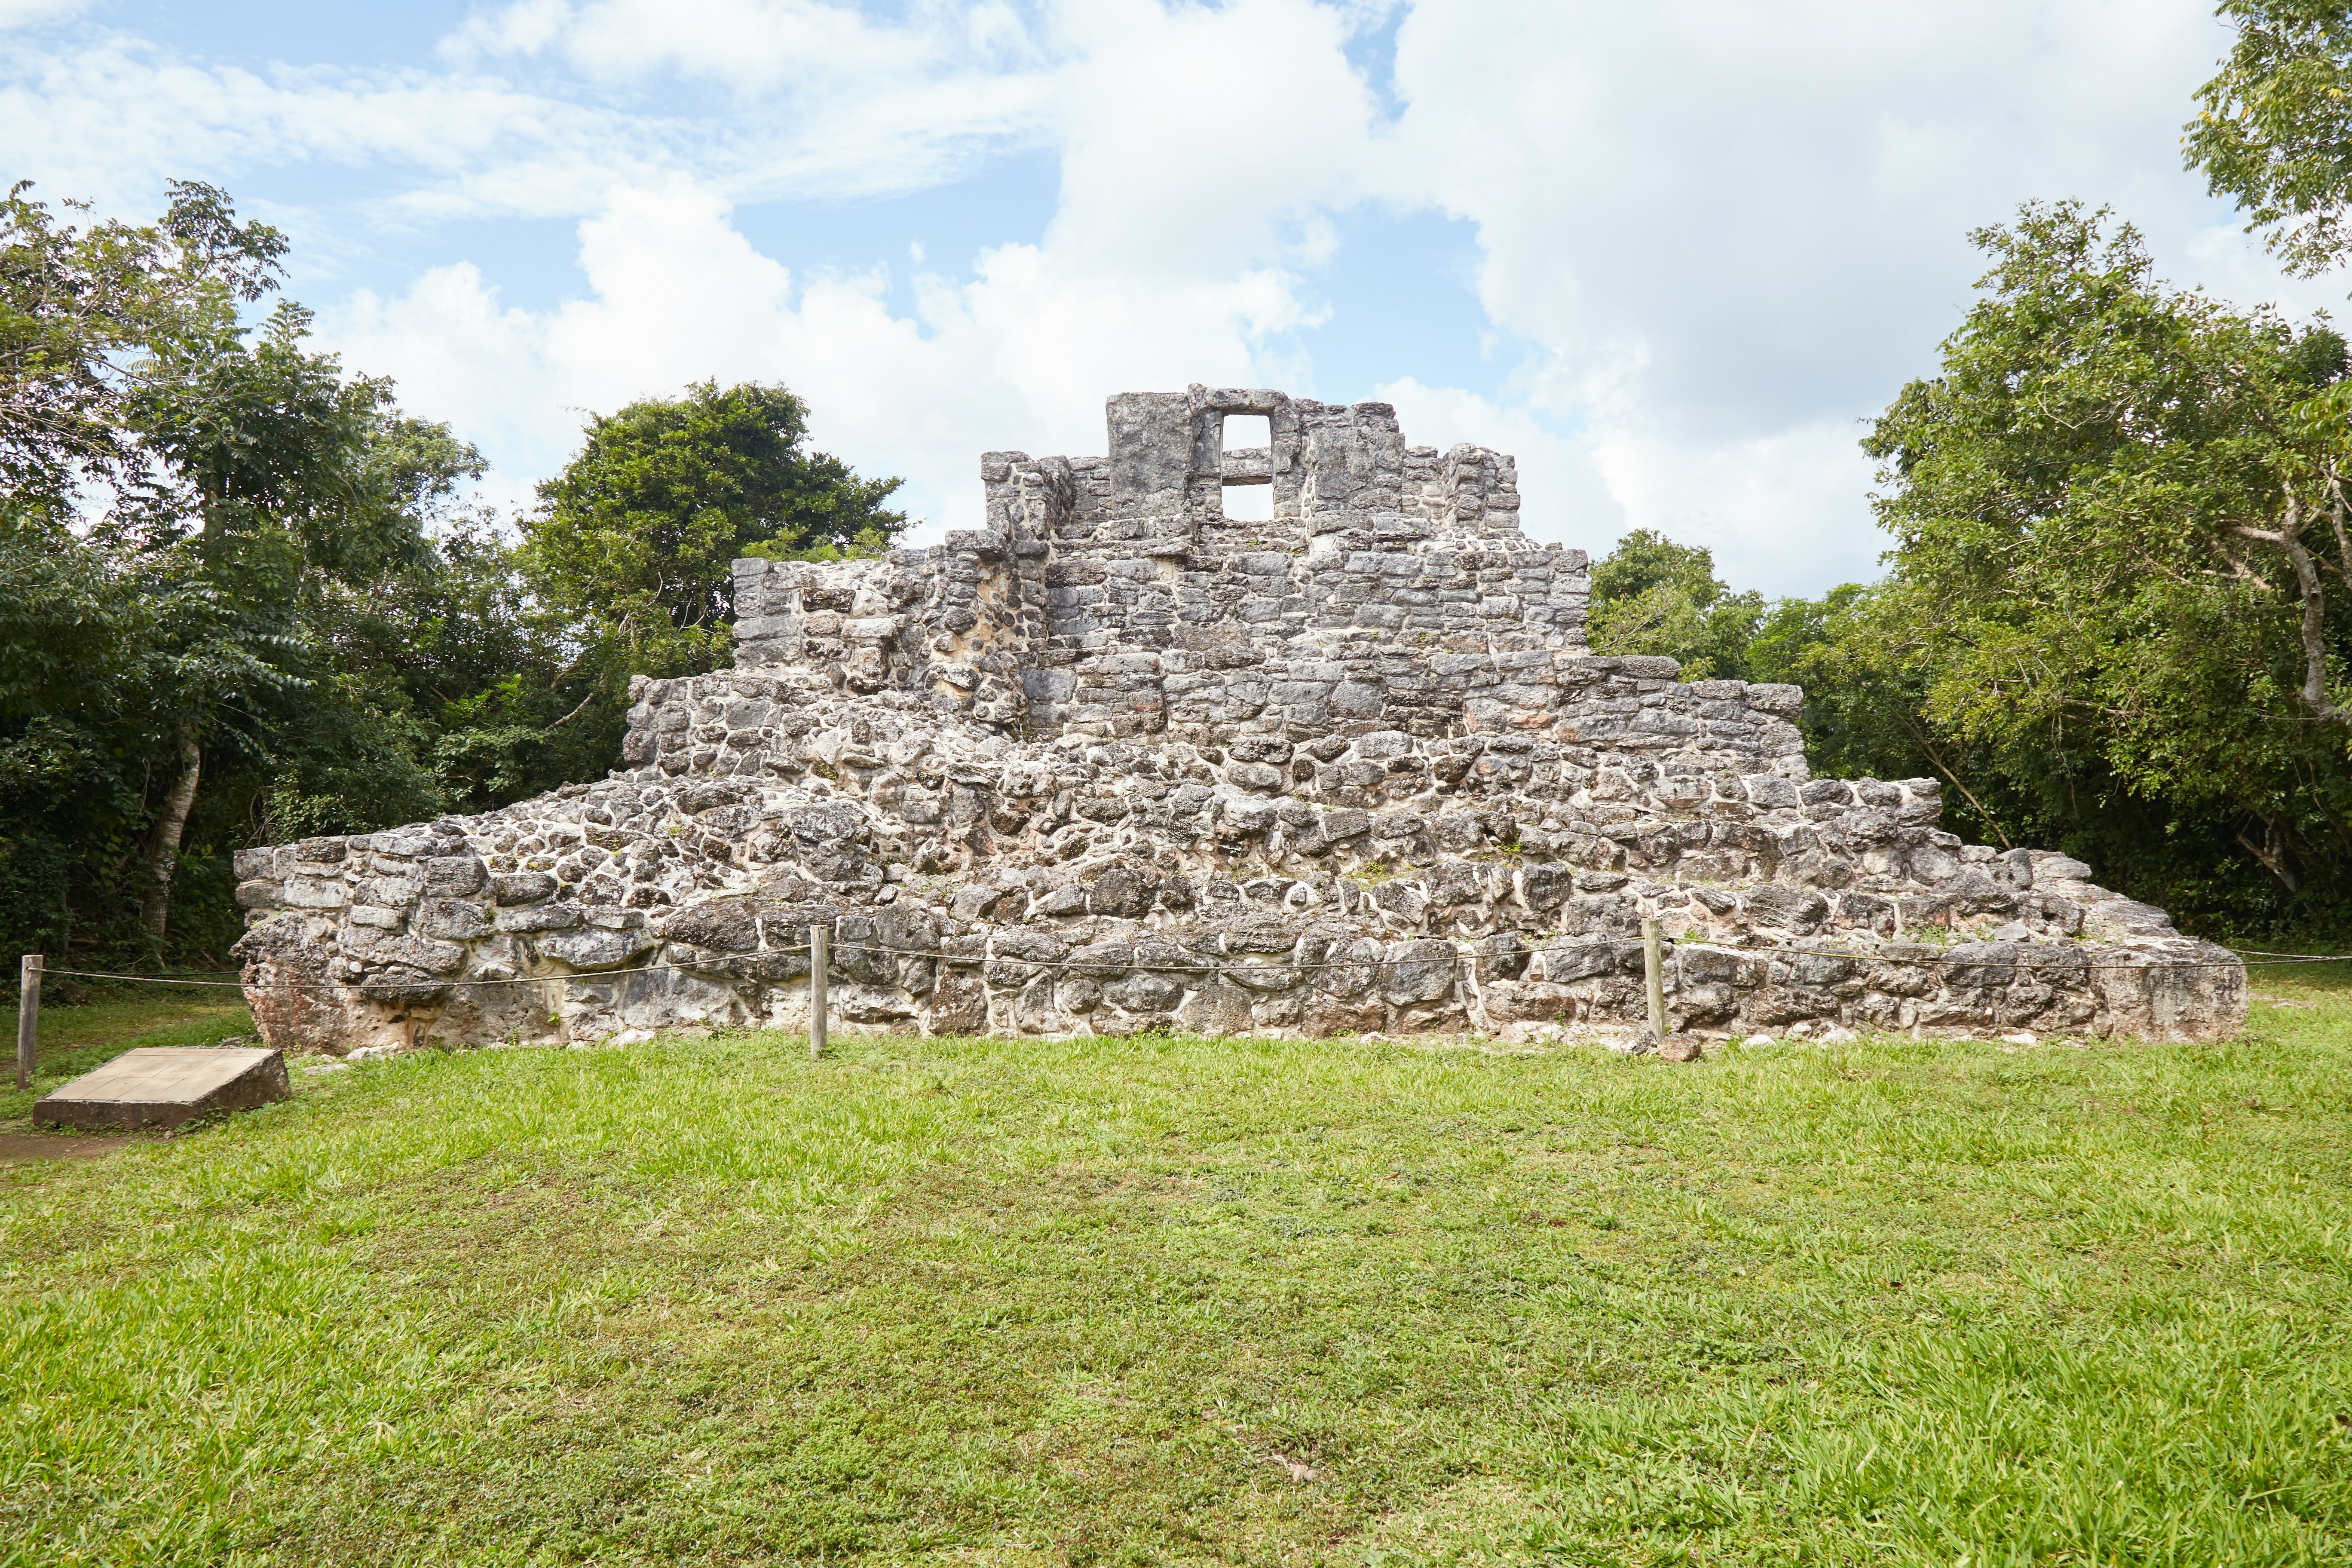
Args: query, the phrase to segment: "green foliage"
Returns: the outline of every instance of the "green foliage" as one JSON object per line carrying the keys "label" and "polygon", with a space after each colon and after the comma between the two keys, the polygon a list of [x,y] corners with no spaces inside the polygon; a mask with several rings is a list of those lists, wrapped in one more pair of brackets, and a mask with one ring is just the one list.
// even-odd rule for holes
{"label": "green foliage", "polygon": [[[1850,584],[1838,586],[1819,600],[1786,599],[1775,603],[1762,617],[1746,652],[1749,679],[1800,685],[1806,693],[1801,725],[1806,734],[1808,761],[1817,776],[1897,778],[1953,774],[1937,754],[1921,712],[1922,679],[1887,655],[1886,599],[1881,589]],[[1997,825],[1985,823],[1989,837],[2000,837]]]}
{"label": "green foliage", "polygon": [[1613,552],[1592,567],[1589,641],[1594,651],[1605,654],[1673,657],[1683,663],[1683,679],[1740,679],[1746,675],[1746,647],[1765,611],[1760,594],[1734,594],[1714,574],[1711,551],[1678,544],[1652,531],[1636,529],[1620,540]]}
{"label": "green foliage", "polygon": [[238,304],[253,302],[274,286],[286,241],[276,230],[254,221],[239,226],[224,194],[205,184],[173,181],[169,210],[160,224],[141,227],[110,221],[85,230],[58,223],[45,205],[26,196],[31,182],[18,182],[0,203],[0,491],[15,505],[68,500],[83,477],[110,478],[141,460],[123,417],[136,358],[215,338],[233,328]]}
{"label": "green foliage", "polygon": [[2246,214],[2251,229],[2269,229],[2268,244],[2296,273],[2312,276],[2341,262],[2347,246],[2347,214],[2352,200],[2352,6],[2336,0],[2224,0],[2217,10],[2237,28],[2235,41],[2221,69],[2199,90],[2200,113],[2185,128],[2183,142],[2188,164],[2206,174],[2211,194],[2231,197]]}
{"label": "green foliage", "polygon": [[1946,342],[1940,374],[1906,386],[1864,442],[1883,464],[1879,515],[1896,541],[1894,574],[1873,615],[1886,664],[1917,684],[1920,715],[1962,747],[2035,824],[2132,823],[2135,838],[2222,837],[2265,868],[2286,895],[2314,881],[2332,889],[2352,861],[2352,726],[2344,673],[2352,635],[2341,468],[2348,454],[2345,342],[2323,323],[2298,329],[2265,310],[2237,314],[2201,294],[2160,286],[2135,232],[2070,205],[2027,206],[2017,223],[1974,235],[1996,263],[1964,325]]}
{"label": "green foliage", "polygon": [[583,449],[560,476],[540,486],[541,511],[525,524],[525,568],[533,594],[604,647],[596,657],[615,691],[631,673],[685,675],[722,667],[731,655],[731,563],[754,552],[794,559],[832,559],[881,549],[906,523],[905,514],[882,507],[899,479],[861,479],[835,457],[804,450],[806,408],[784,388],[748,383],[722,391],[707,380],[676,399],[646,399],[590,422]]}
{"label": "green foliage", "polygon": [[568,623],[532,597],[522,576],[522,549],[485,515],[456,516],[437,529],[434,562],[390,579],[351,627],[350,643],[375,676],[425,722],[433,737],[425,750],[447,811],[482,811],[566,783],[600,776],[612,766],[620,744],[623,706],[593,700],[608,689],[586,656],[598,646],[576,636]]}
{"label": "green foliage", "polygon": [[744,547],[743,557],[783,561],[826,562],[881,559],[895,547],[895,537],[878,527],[868,527],[845,544],[828,539],[808,546],[782,541],[756,541]]}
{"label": "green foliage", "polygon": [[[882,504],[897,487],[804,449],[805,408],[782,387],[701,385],[593,421],[580,458],[547,486],[520,540],[462,499],[482,459],[447,426],[402,413],[386,381],[348,372],[308,345],[309,312],[284,303],[257,323],[244,314],[272,288],[285,241],[207,186],[180,184],[158,224],[74,228],[16,187],[0,205],[0,946],[17,951],[214,962],[239,927],[226,857],[236,847],[481,810],[608,770],[618,752],[630,676],[709,669],[728,660],[732,558],[744,552],[835,560],[884,552],[906,520]],[[104,504],[96,521],[73,521],[92,497]]]}
{"label": "green foliage", "polygon": [[143,459],[99,524],[77,535],[49,508],[15,510],[0,534],[0,803],[14,831],[3,878],[26,883],[15,938],[50,952],[76,942],[153,947],[128,931],[140,869],[154,865],[162,800],[183,767],[182,735],[202,760],[189,814],[163,847],[195,857],[194,879],[210,887],[209,920],[174,921],[181,951],[215,952],[236,929],[222,858],[247,836],[385,826],[436,812],[442,796],[428,764],[429,737],[398,691],[375,677],[352,634],[386,574],[416,571],[431,559],[423,529],[431,508],[480,465],[445,428],[399,416],[383,384],[342,378],[333,362],[301,348],[299,313],[280,310],[255,345],[230,332],[201,356],[181,345],[138,366],[122,404],[136,421],[121,443]]}

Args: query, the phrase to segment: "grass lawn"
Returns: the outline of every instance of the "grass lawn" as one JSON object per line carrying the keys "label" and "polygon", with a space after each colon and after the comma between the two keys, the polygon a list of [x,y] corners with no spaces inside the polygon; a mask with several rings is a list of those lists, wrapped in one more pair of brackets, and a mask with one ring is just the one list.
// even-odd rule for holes
{"label": "grass lawn", "polygon": [[[843,1040],[823,1063],[787,1036],[667,1040],[621,1050],[429,1054],[298,1078],[293,1102],[91,1161],[0,1164],[0,1563],[759,1562],[1478,1563],[2352,1563],[2352,967],[2259,972],[2252,1032],[2230,1047],[1864,1043],[1726,1052],[1681,1067],[1582,1049],[1521,1055],[1354,1042]],[[176,1004],[48,1009],[57,1078],[137,1038],[189,1044],[244,1031],[241,1010]]]}

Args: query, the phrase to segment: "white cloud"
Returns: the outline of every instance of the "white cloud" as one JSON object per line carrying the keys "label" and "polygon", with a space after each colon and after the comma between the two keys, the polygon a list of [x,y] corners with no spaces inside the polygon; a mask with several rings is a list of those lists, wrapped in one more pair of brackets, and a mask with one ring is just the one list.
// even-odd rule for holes
{"label": "white cloud", "polygon": [[534,55],[545,49],[572,21],[572,8],[567,0],[520,0],[495,13],[475,13],[441,41],[438,51],[442,58],[462,65],[472,65],[483,57],[500,58]]}
{"label": "white cloud", "polygon": [[[871,8],[811,0],[520,0],[462,24],[431,60],[399,68],[247,67],[183,58],[121,31],[43,34],[0,63],[0,140],[50,194],[90,195],[149,211],[165,174],[194,174],[264,199],[288,163],[365,173],[340,206],[292,206],[278,221],[363,252],[371,224],[417,234],[451,216],[562,218],[579,228],[578,297],[539,310],[512,307],[495,240],[327,310],[321,323],[354,363],[398,374],[409,401],[481,438],[518,492],[571,449],[579,414],[705,377],[782,380],[811,399],[821,441],[866,469],[908,474],[910,502],[938,525],[972,520],[980,449],[1100,450],[1102,396],[1129,387],[1298,379],[1315,284],[1351,208],[1442,209],[1475,226],[1489,335],[1527,363],[1475,390],[1400,363],[1387,389],[1415,440],[1517,449],[1532,530],[1598,551],[1636,524],[1709,544],[1738,584],[1803,591],[1876,570],[1858,424],[1931,364],[1980,267],[1963,236],[2034,195],[2108,201],[2144,227],[2171,276],[2309,309],[2342,285],[2288,285],[2178,164],[2177,128],[2226,39],[2203,0],[1995,0],[1960,8],[1803,0],[1768,7],[1721,0],[1423,0],[1398,26],[1391,101],[1349,60],[1389,5],[1286,0],[1048,0]],[[1060,199],[1043,234],[1006,234],[971,255],[914,247],[912,303],[887,285],[908,236],[878,244],[872,271],[795,275],[748,242],[733,214],[748,203],[923,191],[1017,147],[1058,155]],[[1338,320],[1330,331],[1379,334],[1381,321]],[[0,23],[46,5],[0,0]]]}
{"label": "white cloud", "polygon": [[151,209],[165,178],[194,174],[219,182],[249,169],[310,163],[344,167],[390,166],[403,174],[405,190],[388,205],[420,214],[572,215],[593,204],[615,178],[646,177],[669,165],[659,141],[638,119],[547,99],[486,79],[280,67],[265,75],[234,66],[184,64],[138,39],[110,34],[61,53],[26,52],[12,73],[0,66],[0,141],[46,187],[135,213]]}
{"label": "white cloud", "polygon": [[1150,0],[1088,0],[1063,11],[1056,37],[1073,59],[1061,77],[1063,205],[1052,226],[1054,242],[1095,266],[1161,275],[1192,276],[1240,269],[1289,254],[1309,260],[1318,237],[1311,220],[1326,207],[1352,205],[1376,187],[1380,154],[1371,94],[1344,58],[1348,28],[1341,13],[1298,0],[1237,0],[1218,11],[1184,5],[1170,12]]}
{"label": "white cloud", "polygon": [[86,9],[88,0],[0,0],[0,31],[8,31],[66,19]]}
{"label": "white cloud", "polygon": [[[919,271],[911,314],[892,314],[880,275],[794,277],[753,249],[730,222],[730,201],[747,183],[684,178],[619,184],[579,230],[586,294],[547,312],[505,310],[479,268],[440,268],[394,299],[365,295],[320,323],[350,360],[396,376],[405,400],[474,432],[503,469],[546,473],[570,450],[582,408],[604,409],[703,378],[782,380],[812,403],[816,440],[866,470],[906,474],[908,504],[936,529],[978,522],[977,453],[987,448],[1100,452],[1105,395],[1131,387],[1262,382],[1281,367],[1281,335],[1312,320],[1284,258],[1315,242],[1318,213],[1361,188],[1372,111],[1367,90],[1339,52],[1346,34],[1332,14],[1301,0],[1242,0],[1223,11],[1165,11],[1145,0],[1083,7],[1054,38],[1054,130],[1063,150],[1063,198],[1042,240],[993,246],[971,259],[968,278]],[[1030,107],[1012,94],[997,123],[1020,124]],[[1190,116],[1210,128],[1171,142],[1169,130]],[[646,17],[611,5],[599,26]]]}
{"label": "white cloud", "polygon": [[2216,212],[2179,164],[2178,129],[2226,40],[2203,0],[1998,0],[1966,7],[1893,6],[1811,0],[1769,7],[1693,0],[1626,6],[1596,0],[1484,0],[1416,6],[1398,32],[1398,199],[1432,201],[1476,224],[1485,254],[1479,292],[1490,320],[1536,346],[1515,392],[1589,434],[1591,457],[1628,521],[1710,544],[1737,581],[1785,592],[1876,572],[1859,423],[1934,363],[1935,343],[1958,323],[1979,265],[1965,231],[2008,217],[2023,198],[2078,196],[2112,203],[2147,231],[2170,271],[2213,278],[2244,297],[2293,293]]}
{"label": "white cloud", "polygon": [[482,445],[507,479],[492,493],[518,504],[528,492],[520,477],[551,473],[574,447],[582,416],[705,379],[784,381],[812,404],[814,440],[867,471],[908,475],[908,502],[936,530],[979,522],[978,452],[989,448],[1100,452],[1105,389],[1252,379],[1252,340],[1294,323],[1299,310],[1287,278],[1266,270],[1175,286],[1086,272],[1049,247],[1012,244],[983,254],[972,279],[921,278],[914,317],[892,315],[877,275],[793,277],[734,229],[722,195],[682,180],[658,189],[624,189],[580,228],[580,263],[589,292],[544,312],[503,307],[493,284],[472,264],[434,269],[396,298],[363,293],[320,318],[320,335],[353,363],[394,376],[408,406],[447,419]]}
{"label": "white cloud", "polygon": [[[1863,431],[1857,420],[1832,416],[1742,436],[1695,442],[1658,421],[1608,426],[1596,440],[1595,464],[1630,525],[1654,528],[1685,543],[1707,546],[1713,552],[1718,575],[1737,588],[1813,595],[1840,581],[1868,580],[1878,576],[1877,558],[1887,543],[1864,501],[1874,468],[1856,445]],[[1606,552],[1615,534],[1588,542],[1596,556]]]}
{"label": "white cloud", "polygon": [[[79,33],[0,58],[0,139],[16,166],[52,186],[127,212],[152,206],[164,179],[198,171],[217,181],[306,163],[369,170],[389,186],[338,211],[335,219],[425,224],[455,217],[574,216],[597,209],[611,188],[688,173],[741,199],[848,197],[919,189],[961,175],[989,153],[1051,140],[1053,74],[982,26],[873,29],[850,7],[706,4],[639,8],[622,0],[583,10],[528,0],[492,16],[471,19],[446,41],[444,69],[236,65],[179,58],[130,32]],[[727,66],[777,84],[773,103],[696,103],[684,113],[655,106],[646,96],[602,92],[604,76]],[[779,41],[729,40],[729,13],[801,12],[822,49],[803,58]],[[524,83],[478,68],[543,51],[562,54],[576,73]]]}

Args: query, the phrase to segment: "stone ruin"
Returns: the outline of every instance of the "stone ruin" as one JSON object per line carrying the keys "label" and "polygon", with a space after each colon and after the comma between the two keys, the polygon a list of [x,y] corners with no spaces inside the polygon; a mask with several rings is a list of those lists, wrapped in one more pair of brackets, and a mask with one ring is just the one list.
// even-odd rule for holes
{"label": "stone ruin", "polygon": [[[1805,763],[1795,686],[1679,680],[1674,660],[1589,652],[1587,555],[1523,536],[1513,458],[1478,447],[1409,447],[1391,407],[1201,388],[1110,397],[1107,458],[982,457],[987,526],[868,562],[735,563],[736,668],[701,677],[635,680],[620,771],[484,815],[240,853],[247,994],[268,1042],[333,1052],[436,1043],[589,1042],[696,1026],[806,1026],[812,927],[830,931],[833,1026],[952,1034],[1475,1032],[1503,1039],[1630,1038],[1647,1016],[1641,925],[1662,921],[1670,1026],[1701,1035],[2042,1032],[2216,1038],[2244,1019],[2245,971],[2230,952],[2176,932],[2164,912],[2092,885],[2085,866],[2057,853],[1973,846],[1941,829],[1936,781],[1813,780]],[[1271,521],[1228,517],[1233,487],[1270,488]],[[1266,446],[1227,447],[1237,417],[1263,419]]]}

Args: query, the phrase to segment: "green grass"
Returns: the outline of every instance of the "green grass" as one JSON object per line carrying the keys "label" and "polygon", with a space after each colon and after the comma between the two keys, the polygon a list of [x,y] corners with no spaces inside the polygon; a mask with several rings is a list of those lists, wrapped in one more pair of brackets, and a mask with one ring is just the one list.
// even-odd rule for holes
{"label": "green grass", "polygon": [[677,1040],[623,1050],[431,1054],[299,1078],[294,1102],[96,1161],[0,1166],[0,1563],[1030,1562],[1039,1563],[2352,1563],[2352,969],[2258,972],[2255,1026],[2228,1047],[1864,1044],[1720,1054],[1682,1068],[1582,1049],[1524,1056],[1348,1042],[845,1040],[820,1064],[787,1036]]}

